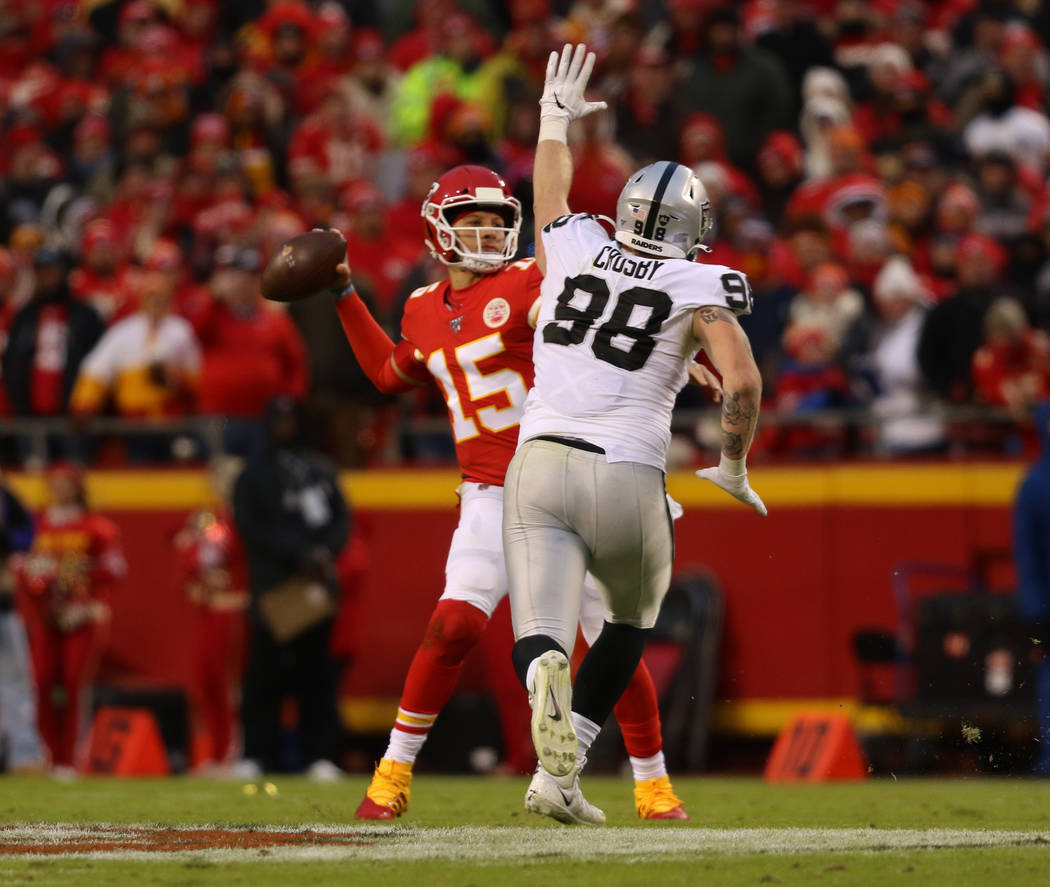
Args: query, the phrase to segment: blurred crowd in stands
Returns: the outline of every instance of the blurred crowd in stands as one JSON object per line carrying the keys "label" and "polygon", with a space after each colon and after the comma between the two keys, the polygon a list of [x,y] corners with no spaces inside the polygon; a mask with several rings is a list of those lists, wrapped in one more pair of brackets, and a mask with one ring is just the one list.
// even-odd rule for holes
{"label": "blurred crowd in stands", "polygon": [[[707,260],[743,269],[754,288],[755,311],[745,322],[762,369],[771,416],[815,414],[819,422],[767,426],[755,452],[803,454],[862,446],[826,419],[829,409],[859,409],[877,417],[877,451],[909,454],[944,451],[953,430],[936,406],[986,404],[1010,415],[1022,431],[1029,405],[1050,395],[1050,56],[1050,4],[1019,0],[750,0],[738,4],[708,0],[278,0],[0,0],[0,417],[221,415],[250,427],[275,395],[306,398],[323,446],[344,465],[452,456],[444,436],[398,439],[401,417],[443,416],[441,397],[424,391],[408,407],[384,401],[358,370],[329,303],[318,298],[283,309],[258,297],[260,267],[280,242],[314,226],[344,231],[356,283],[393,335],[408,292],[441,276],[423,245],[419,207],[434,177],[457,163],[480,163],[500,171],[526,208],[521,251],[531,243],[531,172],[544,67],[550,49],[581,40],[599,54],[592,92],[611,108],[575,125],[572,209],[611,216],[626,175],[640,164],[665,157],[693,166],[708,190],[717,220]],[[703,404],[701,392],[687,392],[682,405]],[[992,435],[994,447],[1009,446],[1010,434]]]}

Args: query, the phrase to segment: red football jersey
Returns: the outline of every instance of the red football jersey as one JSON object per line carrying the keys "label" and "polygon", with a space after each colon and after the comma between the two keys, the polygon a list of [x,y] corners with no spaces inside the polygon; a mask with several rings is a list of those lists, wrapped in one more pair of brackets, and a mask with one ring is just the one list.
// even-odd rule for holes
{"label": "red football jersey", "polygon": [[401,331],[441,388],[449,410],[460,468],[466,480],[501,485],[517,444],[518,428],[528,390],[533,386],[533,332],[528,315],[539,298],[542,277],[532,258],[514,262],[462,290],[453,290],[446,280],[415,291],[406,303]]}
{"label": "red football jersey", "polygon": [[32,549],[15,570],[24,592],[23,605],[41,607],[53,613],[69,602],[93,598],[106,600],[113,584],[126,574],[126,566],[118,527],[105,516],[77,510],[66,514],[48,509],[39,517]]}

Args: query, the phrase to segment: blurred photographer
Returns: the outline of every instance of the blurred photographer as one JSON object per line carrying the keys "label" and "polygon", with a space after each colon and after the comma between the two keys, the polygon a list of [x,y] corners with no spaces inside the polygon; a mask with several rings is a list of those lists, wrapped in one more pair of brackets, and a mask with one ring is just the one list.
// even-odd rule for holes
{"label": "blurred photographer", "polygon": [[250,593],[250,650],[245,674],[242,707],[244,749],[237,775],[250,779],[263,770],[281,769],[280,738],[280,711],[287,690],[298,699],[299,727],[303,763],[310,777],[327,782],[340,774],[334,763],[338,730],[336,695],[339,669],[330,652],[331,631],[340,590],[333,562],[347,541],[350,525],[350,511],[340,491],[335,470],[305,442],[302,405],[291,397],[278,397],[266,408],[266,443],[250,455],[233,488],[233,517],[246,554]]}

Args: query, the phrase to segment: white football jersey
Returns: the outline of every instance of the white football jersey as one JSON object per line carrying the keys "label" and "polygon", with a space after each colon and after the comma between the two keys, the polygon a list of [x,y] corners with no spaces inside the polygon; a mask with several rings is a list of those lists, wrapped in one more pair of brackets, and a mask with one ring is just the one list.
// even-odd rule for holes
{"label": "white football jersey", "polygon": [[683,259],[657,259],[624,253],[593,215],[571,214],[554,220],[542,230],[547,266],[541,289],[541,303],[534,341],[535,385],[529,393],[520,427],[519,443],[544,434],[582,439],[603,448],[609,461],[633,461],[664,469],[669,442],[671,413],[678,392],[688,381],[688,368],[700,347],[692,333],[693,314],[701,306],[722,306],[742,315],[751,311],[751,292],[745,274],[725,266],[699,264]]}

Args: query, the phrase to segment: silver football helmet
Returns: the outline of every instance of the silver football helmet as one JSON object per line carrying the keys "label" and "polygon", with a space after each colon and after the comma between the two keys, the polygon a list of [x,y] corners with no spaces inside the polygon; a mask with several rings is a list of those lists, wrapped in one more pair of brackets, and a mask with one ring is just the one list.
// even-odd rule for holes
{"label": "silver football helmet", "polygon": [[702,241],[712,227],[712,214],[704,185],[689,167],[671,161],[657,161],[633,173],[618,196],[615,239],[621,243],[655,256],[692,259],[703,246]]}

